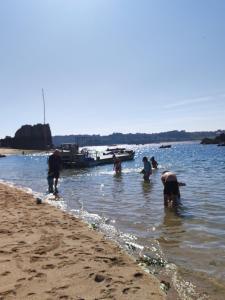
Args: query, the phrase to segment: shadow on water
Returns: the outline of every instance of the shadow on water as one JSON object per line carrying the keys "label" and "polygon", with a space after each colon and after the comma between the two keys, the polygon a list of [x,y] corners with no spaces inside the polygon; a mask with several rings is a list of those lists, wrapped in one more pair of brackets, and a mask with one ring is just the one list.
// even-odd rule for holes
{"label": "shadow on water", "polygon": [[171,248],[178,247],[182,241],[182,237],[185,232],[184,225],[183,227],[184,221],[184,217],[182,214],[181,206],[176,206],[178,207],[165,207],[164,210],[164,214],[163,221],[161,227],[161,231],[160,236],[158,240],[165,251],[166,252]]}
{"label": "shadow on water", "polygon": [[169,227],[180,226],[182,223],[182,214],[181,205],[174,207],[164,207],[164,213],[163,226],[165,227]]}

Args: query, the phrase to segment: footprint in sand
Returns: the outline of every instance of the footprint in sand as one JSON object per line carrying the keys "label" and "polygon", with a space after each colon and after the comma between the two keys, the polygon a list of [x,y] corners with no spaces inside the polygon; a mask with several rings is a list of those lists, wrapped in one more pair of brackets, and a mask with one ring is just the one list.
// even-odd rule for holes
{"label": "footprint in sand", "polygon": [[30,263],[38,262],[39,261],[43,261],[47,259],[44,257],[33,255],[35,256],[31,256],[30,259]]}
{"label": "footprint in sand", "polygon": [[21,278],[17,279],[17,282],[23,281],[27,279],[24,277]]}
{"label": "footprint in sand", "polygon": [[27,297],[34,296],[35,294],[36,293],[31,292],[27,294]]}
{"label": "footprint in sand", "polygon": [[42,266],[42,269],[54,269],[56,266],[52,264],[49,264]]}
{"label": "footprint in sand", "polygon": [[142,278],[143,277],[143,273],[139,272],[138,272],[134,274],[134,277],[137,278]]}
{"label": "footprint in sand", "polygon": [[124,293],[122,294],[128,294],[130,291],[131,293],[135,293],[141,288],[139,287],[133,287],[129,288],[128,286],[128,288],[124,288],[122,292]]}
{"label": "footprint in sand", "polygon": [[42,273],[40,272],[36,274],[35,275],[28,278],[29,281],[36,279],[46,280],[47,276],[45,273]]}
{"label": "footprint in sand", "polygon": [[6,271],[2,273],[1,272],[0,276],[6,276],[12,272]]}
{"label": "footprint in sand", "polygon": [[40,273],[38,273],[33,277],[38,278],[45,278],[48,276],[44,273],[38,272]]}
{"label": "footprint in sand", "polygon": [[95,250],[97,252],[103,252],[104,250],[104,249],[100,247],[96,247]]}

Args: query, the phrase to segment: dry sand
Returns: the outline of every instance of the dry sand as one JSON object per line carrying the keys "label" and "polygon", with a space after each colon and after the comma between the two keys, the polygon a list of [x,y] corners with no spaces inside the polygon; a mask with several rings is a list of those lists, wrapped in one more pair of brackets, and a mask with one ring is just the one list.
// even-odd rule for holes
{"label": "dry sand", "polygon": [[0,243],[0,299],[53,299],[74,299],[78,300],[111,299],[126,300],[165,299],[165,294],[159,289],[159,281],[154,277],[146,273],[127,255],[116,245],[104,239],[103,235],[88,228],[88,226],[78,219],[46,203],[38,205],[32,196],[20,190],[0,184],[0,232],[1,236]]}

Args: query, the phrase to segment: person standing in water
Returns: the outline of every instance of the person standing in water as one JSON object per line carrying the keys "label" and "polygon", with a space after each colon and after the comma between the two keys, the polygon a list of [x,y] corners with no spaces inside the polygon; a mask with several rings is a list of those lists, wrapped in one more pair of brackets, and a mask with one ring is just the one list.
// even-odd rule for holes
{"label": "person standing in water", "polygon": [[177,205],[180,198],[180,191],[179,186],[185,186],[185,183],[179,182],[178,182],[176,174],[170,171],[164,171],[161,176],[161,180],[164,186],[164,192],[163,190],[164,196],[164,205],[167,206],[175,206]]}
{"label": "person standing in water", "polygon": [[48,189],[49,193],[53,193],[57,194],[58,192],[57,186],[61,168],[62,164],[62,161],[60,155],[60,151],[56,149],[53,154],[49,156],[48,161]]}
{"label": "person standing in water", "polygon": [[144,181],[148,182],[151,180],[149,179],[151,174],[152,174],[152,170],[151,163],[149,162],[147,157],[143,157],[142,162],[143,160],[144,167],[142,171],[140,172],[145,175],[143,177]]}
{"label": "person standing in water", "polygon": [[120,174],[122,170],[121,161],[120,159],[115,156],[115,154],[113,155],[114,163],[114,172],[115,170],[116,174]]}
{"label": "person standing in water", "polygon": [[152,168],[157,169],[158,168],[158,164],[154,157],[155,156],[151,157],[150,161],[151,159]]}

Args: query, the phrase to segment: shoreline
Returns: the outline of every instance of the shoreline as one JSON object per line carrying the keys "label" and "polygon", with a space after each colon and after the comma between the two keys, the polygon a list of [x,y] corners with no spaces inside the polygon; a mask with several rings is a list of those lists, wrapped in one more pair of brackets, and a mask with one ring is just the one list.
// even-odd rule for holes
{"label": "shoreline", "polygon": [[1,148],[0,146],[0,154],[3,155],[24,155],[29,154],[45,152],[48,153],[51,151],[39,150],[23,149],[7,148]]}
{"label": "shoreline", "polygon": [[0,243],[0,263],[1,267],[0,280],[0,298],[7,299],[94,299],[166,299],[166,294],[160,290],[160,281],[152,275],[148,274],[127,254],[117,245],[110,241],[106,240],[102,234],[91,229],[83,222],[77,218],[47,203],[37,204],[34,196],[16,188],[0,183],[0,204],[1,212],[0,231],[2,236]]}

